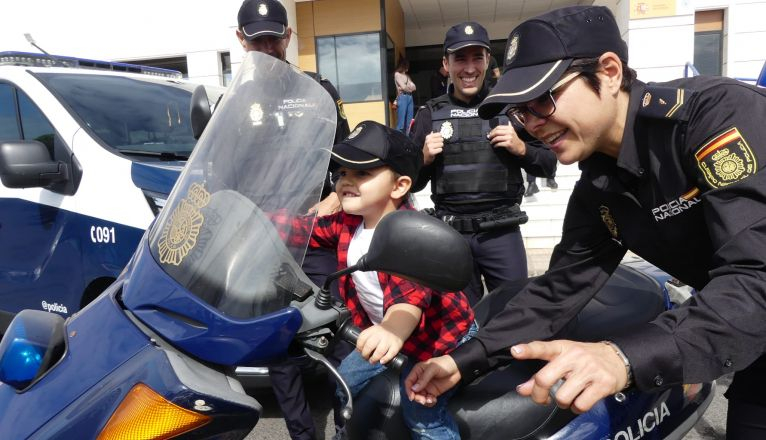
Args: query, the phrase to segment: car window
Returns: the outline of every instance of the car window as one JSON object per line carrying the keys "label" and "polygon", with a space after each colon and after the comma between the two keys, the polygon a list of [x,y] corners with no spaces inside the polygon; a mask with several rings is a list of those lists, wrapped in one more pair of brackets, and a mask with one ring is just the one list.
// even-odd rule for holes
{"label": "car window", "polygon": [[130,155],[175,155],[188,157],[196,142],[193,136],[189,119],[189,110],[191,95],[190,86],[173,81],[157,78],[142,79],[108,75],[87,75],[72,73],[41,73],[37,75],[43,82],[83,124],[90,132],[108,146]]}
{"label": "car window", "polygon": [[42,112],[31,100],[26,94],[17,89],[19,106],[19,112],[21,119],[21,126],[24,140],[36,140],[46,145],[52,153],[54,146],[54,128],[45,117]]}
{"label": "car window", "polygon": [[14,89],[12,85],[0,83],[0,140],[17,140],[21,139],[14,96]]}

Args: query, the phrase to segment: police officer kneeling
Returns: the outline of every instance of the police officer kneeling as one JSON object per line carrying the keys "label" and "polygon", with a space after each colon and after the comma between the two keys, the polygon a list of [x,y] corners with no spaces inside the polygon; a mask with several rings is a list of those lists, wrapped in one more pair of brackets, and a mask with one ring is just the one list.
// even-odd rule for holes
{"label": "police officer kneeling", "polygon": [[540,142],[523,133],[521,138],[505,116],[486,121],[479,119],[477,106],[487,95],[485,79],[489,63],[489,38],[486,30],[478,23],[468,22],[450,27],[445,38],[443,64],[451,80],[448,93],[429,101],[418,112],[410,135],[416,145],[423,145],[424,166],[414,187],[415,192],[423,189],[430,179],[435,214],[464,235],[471,246],[475,264],[474,276],[471,283],[464,291],[473,305],[483,296],[482,274],[489,291],[504,282],[528,277],[526,255],[519,225],[527,221],[526,215],[519,207],[525,190],[520,168],[532,175],[551,177],[556,167],[555,155]]}
{"label": "police officer kneeling", "polygon": [[[410,396],[424,403],[429,392],[436,396],[460,380],[470,381],[511,354],[518,359],[540,359],[548,362],[534,377],[516,389],[540,404],[549,401],[552,386],[565,377],[555,396],[558,406],[586,412],[599,400],[633,385],[643,390],[660,390],[671,385],[705,382],[735,371],[733,382],[726,393],[729,400],[727,438],[766,439],[766,246],[766,125],[766,90],[723,77],[695,77],[654,84],[639,82],[627,64],[628,51],[611,11],[604,7],[577,7],[555,10],[520,24],[509,36],[504,75],[478,110],[484,118],[510,107],[508,114],[521,120],[529,133],[548,142],[562,164],[579,163],[582,174],[568,204],[561,241],[555,248],[548,272],[528,284],[469,342],[447,355],[416,365],[407,380]],[[562,340],[539,342],[555,336],[601,288],[629,249],[697,290],[697,294],[684,304],[629,332],[614,335],[605,343],[585,343]]]}

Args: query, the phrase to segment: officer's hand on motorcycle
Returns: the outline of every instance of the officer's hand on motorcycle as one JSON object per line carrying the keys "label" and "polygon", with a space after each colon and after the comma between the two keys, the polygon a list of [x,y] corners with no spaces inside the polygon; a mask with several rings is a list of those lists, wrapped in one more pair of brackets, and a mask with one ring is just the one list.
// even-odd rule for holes
{"label": "officer's hand on motorcycle", "polygon": [[490,131],[487,136],[491,143],[495,148],[502,147],[507,149],[512,154],[519,156],[524,156],[526,153],[526,144],[519,137],[511,123],[510,122],[506,125],[500,124]]}
{"label": "officer's hand on motorcycle", "polygon": [[415,365],[405,380],[405,385],[407,396],[411,401],[415,401],[425,406],[431,406],[435,405],[438,396],[446,392],[455,386],[461,380],[461,375],[456,363],[452,357],[448,355],[433,358]]}
{"label": "officer's hand on motorcycle", "polygon": [[434,160],[436,155],[441,154],[443,150],[444,145],[444,141],[441,133],[437,132],[432,132],[426,136],[424,144],[423,152],[424,160],[424,165],[430,165]]}
{"label": "officer's hand on motorcycle", "polygon": [[515,359],[537,359],[549,362],[529,380],[517,386],[517,392],[523,396],[529,396],[538,404],[549,404],[551,388],[561,379],[565,380],[555,393],[555,399],[558,406],[565,409],[569,408],[576,413],[586,412],[601,399],[614,394],[624,389],[628,381],[625,365],[616,353],[609,345],[602,343],[587,343],[563,340],[556,340],[547,342],[535,341],[528,344],[521,344],[511,347],[511,353]]}
{"label": "officer's hand on motorcycle", "polygon": [[385,364],[395,357],[401,349],[404,342],[399,336],[380,325],[374,325],[361,332],[358,338],[356,347],[363,357],[373,364],[378,363]]}

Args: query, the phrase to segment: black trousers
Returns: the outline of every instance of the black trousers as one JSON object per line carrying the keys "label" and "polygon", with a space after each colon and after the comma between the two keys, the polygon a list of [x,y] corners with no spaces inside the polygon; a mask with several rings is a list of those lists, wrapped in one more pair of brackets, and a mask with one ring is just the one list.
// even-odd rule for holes
{"label": "black trousers", "polygon": [[[303,379],[301,373],[301,366],[294,361],[287,361],[280,364],[269,366],[269,373],[273,392],[284,416],[291,439],[296,440],[313,440],[317,438],[315,426],[308,401],[306,397]],[[335,252],[325,249],[315,249],[309,248],[303,266],[303,270],[314,283],[321,287],[327,275],[335,271],[337,267],[337,258]],[[340,412],[340,402],[336,402],[335,393],[336,384],[335,379],[329,376],[321,378],[325,383],[319,387],[322,393],[326,393],[327,398],[333,399],[334,416],[336,427],[342,426],[343,422]],[[332,364],[337,367],[342,359],[354,348],[348,343],[341,342],[334,344],[327,357]],[[333,296],[338,299],[337,282],[332,285]]]}
{"label": "black trousers", "polygon": [[484,289],[482,282],[482,275],[488,291],[492,290],[505,282],[528,278],[528,274],[526,254],[521,231],[517,228],[506,228],[483,232],[462,234],[469,244],[474,260],[474,274],[470,284],[463,290],[472,306],[483,297]]}
{"label": "black trousers", "polygon": [[732,383],[724,395],[729,401],[727,416],[727,440],[761,440],[766,439],[766,356],[762,356],[748,367],[735,373]]}

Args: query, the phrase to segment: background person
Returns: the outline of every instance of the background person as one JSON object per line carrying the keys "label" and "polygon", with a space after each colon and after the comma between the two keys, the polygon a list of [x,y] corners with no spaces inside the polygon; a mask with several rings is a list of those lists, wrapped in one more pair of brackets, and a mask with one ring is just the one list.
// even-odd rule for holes
{"label": "background person", "polygon": [[[244,0],[238,13],[238,27],[236,34],[244,50],[262,52],[286,62],[286,50],[290,42],[292,31],[288,25],[286,9],[276,0]],[[315,426],[305,393],[300,366],[292,361],[287,361],[282,364],[270,366],[269,373],[273,391],[283,413],[292,440],[312,440],[317,438]],[[307,276],[318,286],[322,286],[328,274],[336,269],[336,258],[334,252],[324,249],[308,249],[302,267]],[[336,104],[337,120],[335,139],[337,143],[346,137],[350,131],[343,109],[343,103],[333,85],[327,80],[314,73],[308,72],[326,90]],[[323,192],[325,211],[319,214],[337,211],[340,207],[337,197],[332,191],[328,173]],[[336,364],[350,351],[350,344],[339,343],[334,346],[335,352],[328,355],[328,360]],[[340,402],[334,402],[334,417],[337,431],[342,427],[344,422],[340,413]],[[333,395],[335,381],[327,378],[325,386],[329,395]],[[333,283],[332,293],[337,297],[338,293],[337,283]]]}
{"label": "background person", "polygon": [[416,86],[408,74],[409,66],[409,61],[403,56],[400,58],[394,73],[394,78],[397,90],[397,130],[406,134],[409,129],[413,117],[414,109],[414,103],[412,93],[416,90]]}
{"label": "background person", "polygon": [[521,139],[508,119],[504,117],[489,121],[479,120],[477,107],[487,94],[485,82],[489,60],[489,37],[484,27],[474,22],[465,22],[451,27],[445,36],[443,65],[450,77],[449,92],[429,101],[418,111],[410,136],[416,144],[423,146],[424,166],[415,185],[415,191],[422,189],[430,182],[435,215],[444,220],[463,235],[470,245],[474,259],[474,278],[464,291],[473,305],[483,296],[482,275],[489,291],[506,281],[526,278],[528,273],[525,248],[518,224],[526,219],[519,207],[524,191],[521,169],[532,175],[547,176],[555,170],[556,162],[555,155],[540,142],[523,133]]}
{"label": "background person", "polygon": [[430,87],[431,97],[435,98],[447,93],[447,89],[449,82],[449,75],[447,71],[442,63],[439,64],[439,69],[432,74],[430,80]]}
{"label": "background person", "polygon": [[[539,403],[548,402],[551,387],[562,377],[566,380],[554,395],[557,405],[579,412],[589,410],[597,401],[633,385],[646,392],[680,384],[705,382],[735,371],[733,382],[726,394],[729,400],[727,438],[766,439],[766,380],[763,348],[766,341],[766,200],[766,133],[761,116],[766,113],[766,90],[728,78],[700,76],[644,85],[627,65],[628,51],[612,14],[605,6],[561,8],[520,24],[509,36],[506,72],[479,110],[487,118],[510,105],[509,113],[523,121],[530,134],[548,141],[562,164],[579,163],[583,173],[569,200],[561,242],[555,248],[548,273],[528,283],[473,339],[450,354],[416,366],[407,381],[409,396],[422,402],[499,364],[510,352],[516,359],[541,359],[548,363],[530,380],[518,386],[517,391]],[[557,334],[601,288],[629,249],[699,291],[679,307],[666,312],[651,322],[596,344],[559,340],[540,342]]]}

